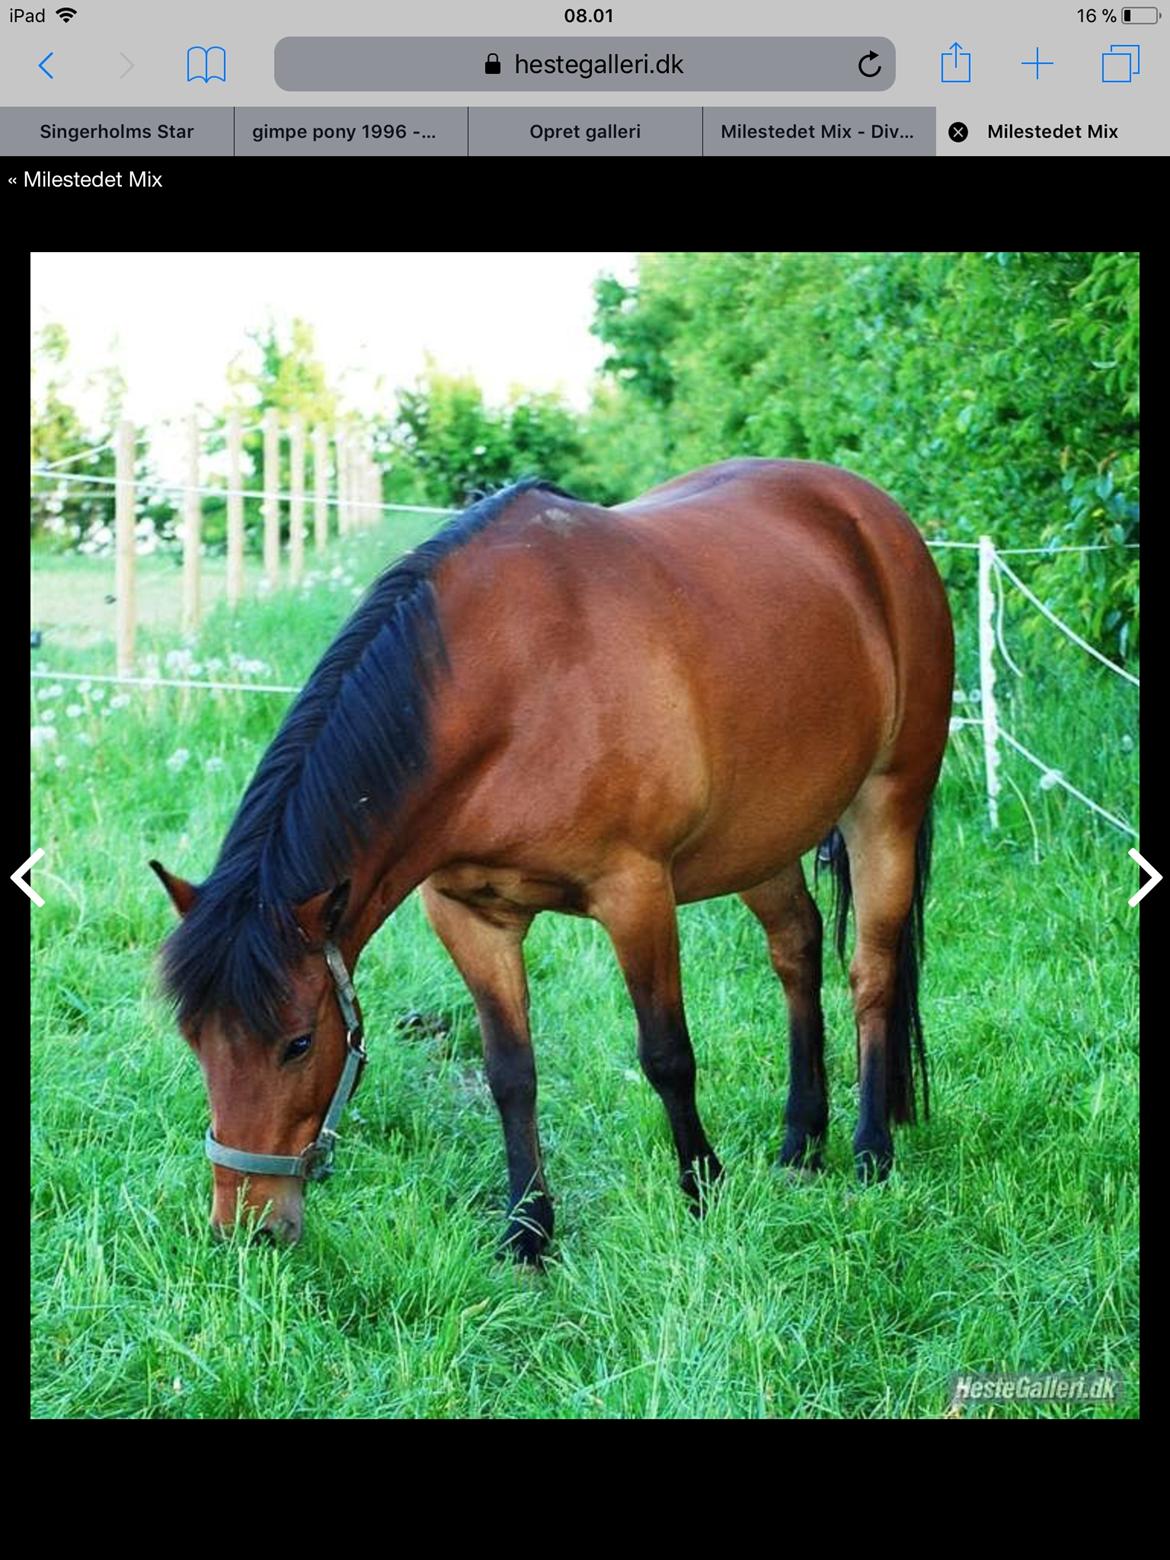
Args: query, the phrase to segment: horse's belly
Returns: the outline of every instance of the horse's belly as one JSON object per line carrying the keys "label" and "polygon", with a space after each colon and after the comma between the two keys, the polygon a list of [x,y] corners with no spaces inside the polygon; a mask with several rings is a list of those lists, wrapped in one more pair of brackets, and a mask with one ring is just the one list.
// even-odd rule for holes
{"label": "horse's belly", "polygon": [[712,800],[701,828],[675,853],[672,869],[675,897],[681,903],[741,892],[769,879],[822,841],[853,800],[873,766],[878,744],[877,733],[866,733],[862,728],[815,752],[808,745],[799,756],[778,752],[773,763],[748,762]]}
{"label": "horse's belly", "polygon": [[685,903],[742,891],[769,879],[822,841],[849,805],[870,769],[870,759],[861,756],[826,786],[791,784],[785,787],[779,779],[776,786],[755,796],[736,798],[736,803],[709,816],[700,835],[688,841],[671,864],[676,901]]}

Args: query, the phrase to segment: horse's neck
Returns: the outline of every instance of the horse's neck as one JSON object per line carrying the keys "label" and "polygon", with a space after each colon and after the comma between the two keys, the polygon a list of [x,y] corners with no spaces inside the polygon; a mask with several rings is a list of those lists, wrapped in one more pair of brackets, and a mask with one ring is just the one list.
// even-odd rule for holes
{"label": "horse's neck", "polygon": [[434,865],[426,848],[425,839],[415,834],[416,843],[404,849],[396,847],[393,841],[385,842],[382,849],[370,852],[367,858],[354,864],[351,877],[351,896],[343,947],[354,963],[364,947],[394,911],[430,873]]}

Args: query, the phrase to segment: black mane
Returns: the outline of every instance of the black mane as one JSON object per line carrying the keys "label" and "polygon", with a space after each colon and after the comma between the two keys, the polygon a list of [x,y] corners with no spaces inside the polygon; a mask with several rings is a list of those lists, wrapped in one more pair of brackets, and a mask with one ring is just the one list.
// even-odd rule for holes
{"label": "black mane", "polygon": [[211,876],[199,887],[196,902],[163,947],[161,970],[164,987],[184,1023],[214,1010],[231,1010],[253,1031],[272,1036],[288,989],[287,972],[304,950],[291,908],[345,879],[354,854],[375,822],[392,814],[410,782],[424,771],[429,760],[429,700],[445,658],[431,577],[436,565],[491,523],[522,493],[534,489],[572,496],[533,477],[482,498],[381,574],[347,621],[296,698],[248,786]]}

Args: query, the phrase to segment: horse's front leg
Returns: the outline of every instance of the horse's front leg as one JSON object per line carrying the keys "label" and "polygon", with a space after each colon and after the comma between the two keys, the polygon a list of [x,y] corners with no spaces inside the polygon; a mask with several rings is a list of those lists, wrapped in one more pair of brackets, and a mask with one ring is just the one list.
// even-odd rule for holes
{"label": "horse's front leg", "polygon": [[539,1264],[553,1233],[553,1208],[543,1173],[536,1117],[536,1076],[528,1022],[528,993],[521,945],[533,917],[517,910],[492,920],[477,908],[448,897],[425,882],[422,897],[427,916],[457,966],[475,1002],[481,1029],[487,1078],[502,1121],[508,1166],[510,1220],[502,1248],[524,1262]]}
{"label": "horse's front leg", "polygon": [[604,925],[612,941],[634,1005],[638,1023],[638,1054],[644,1073],[664,1103],[678,1155],[681,1186],[701,1212],[701,1189],[717,1180],[723,1169],[707,1138],[697,1111],[695,1095],[696,1067],[682,1000],[676,908],[669,871],[658,863],[640,862],[595,886],[590,912]]}

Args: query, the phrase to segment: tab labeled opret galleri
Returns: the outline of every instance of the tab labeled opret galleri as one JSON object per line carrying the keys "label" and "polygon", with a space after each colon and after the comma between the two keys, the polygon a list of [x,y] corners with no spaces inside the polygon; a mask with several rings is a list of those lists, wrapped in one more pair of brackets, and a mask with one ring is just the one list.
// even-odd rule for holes
{"label": "tab labeled opret galleri", "polygon": [[499,108],[471,109],[469,116],[469,149],[471,156],[567,156],[571,157],[658,156],[700,156],[702,148],[701,110],[694,108],[608,109],[580,108]]}

